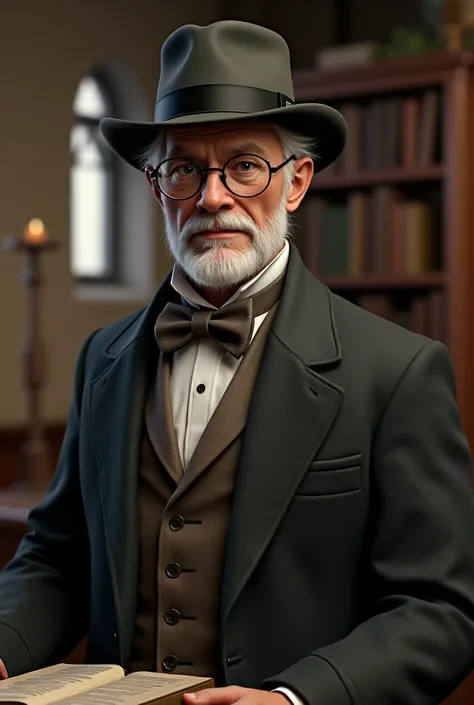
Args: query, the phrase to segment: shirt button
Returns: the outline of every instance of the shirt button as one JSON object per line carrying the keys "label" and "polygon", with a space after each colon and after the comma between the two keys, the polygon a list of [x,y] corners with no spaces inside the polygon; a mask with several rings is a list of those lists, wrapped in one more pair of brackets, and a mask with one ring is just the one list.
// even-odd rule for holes
{"label": "shirt button", "polygon": [[183,517],[179,515],[175,515],[170,519],[169,523],[169,527],[170,527],[172,531],[180,531],[183,527],[185,522]]}
{"label": "shirt button", "polygon": [[205,385],[201,383],[197,386],[196,391],[200,394],[204,393],[204,392],[206,389]]}
{"label": "shirt button", "polygon": [[182,570],[180,564],[176,563],[171,563],[166,566],[165,572],[168,578],[178,578],[181,574]]}
{"label": "shirt button", "polygon": [[179,623],[181,616],[179,611],[175,609],[170,609],[172,610],[167,611],[164,616],[165,622],[169,625],[173,626]]}
{"label": "shirt button", "polygon": [[163,660],[162,665],[164,670],[168,672],[172,671],[179,665],[179,661],[177,657],[173,655],[167,655]]}

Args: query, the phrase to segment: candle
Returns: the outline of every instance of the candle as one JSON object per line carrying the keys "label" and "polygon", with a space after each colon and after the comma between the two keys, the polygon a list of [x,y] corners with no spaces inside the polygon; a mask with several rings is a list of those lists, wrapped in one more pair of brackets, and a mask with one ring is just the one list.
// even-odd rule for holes
{"label": "candle", "polygon": [[24,237],[27,243],[33,245],[37,245],[42,244],[46,241],[46,237],[47,233],[43,223],[40,219],[34,217],[28,224],[24,231]]}

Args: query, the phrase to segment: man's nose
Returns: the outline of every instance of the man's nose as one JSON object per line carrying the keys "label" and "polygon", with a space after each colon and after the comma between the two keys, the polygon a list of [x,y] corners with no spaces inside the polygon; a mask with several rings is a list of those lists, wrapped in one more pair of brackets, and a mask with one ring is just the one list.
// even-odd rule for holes
{"label": "man's nose", "polygon": [[206,174],[206,179],[197,204],[198,208],[204,211],[211,212],[216,212],[220,210],[228,210],[232,208],[234,204],[234,199],[232,195],[225,186],[221,178],[221,174],[217,172],[210,172]]}

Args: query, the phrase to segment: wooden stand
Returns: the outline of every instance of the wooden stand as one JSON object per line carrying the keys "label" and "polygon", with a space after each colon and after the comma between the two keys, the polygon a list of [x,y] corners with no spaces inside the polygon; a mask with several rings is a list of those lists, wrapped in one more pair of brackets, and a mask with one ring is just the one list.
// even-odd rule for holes
{"label": "wooden stand", "polygon": [[[46,441],[41,413],[41,396],[45,383],[45,356],[40,337],[40,321],[39,290],[41,285],[40,266],[40,253],[58,248],[58,244],[46,239],[46,232],[41,221],[33,220],[26,229],[23,237],[10,236],[4,239],[3,249],[24,252],[26,256],[26,262],[21,281],[26,285],[28,305],[27,312],[27,329],[22,353],[23,371],[23,380],[27,395],[28,407],[27,437],[22,446],[20,471],[18,479],[0,492],[0,569],[4,567],[13,557],[22,538],[28,531],[28,517],[32,508],[40,503],[53,475],[49,446]],[[82,663],[84,659],[86,639],[65,660],[71,663]],[[55,461],[59,453],[59,448],[55,448],[52,453]]]}
{"label": "wooden stand", "polygon": [[21,480],[10,488],[13,496],[11,501],[15,504],[31,505],[31,501],[44,491],[51,479],[52,473],[48,451],[44,436],[43,425],[41,417],[41,396],[45,381],[45,356],[39,333],[40,325],[39,290],[41,285],[40,268],[40,253],[56,249],[59,245],[45,238],[45,231],[41,221],[31,221],[25,232],[23,237],[11,236],[4,239],[2,249],[25,252],[26,262],[22,277],[22,281],[27,289],[28,304],[27,313],[27,329],[22,353],[23,369],[23,381],[27,392],[28,410],[28,437],[23,447]]}

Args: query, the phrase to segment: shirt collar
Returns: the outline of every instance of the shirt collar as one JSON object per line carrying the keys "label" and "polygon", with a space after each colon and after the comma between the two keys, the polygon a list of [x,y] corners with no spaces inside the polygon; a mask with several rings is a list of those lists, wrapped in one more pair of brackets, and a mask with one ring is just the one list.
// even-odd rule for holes
{"label": "shirt collar", "polygon": [[[289,258],[289,244],[287,239],[285,239],[283,248],[266,267],[262,270],[253,278],[241,286],[225,304],[228,304],[240,299],[248,298],[260,291],[277,279],[285,270],[287,266]],[[176,263],[172,270],[171,284],[176,291],[191,305],[204,307],[212,309],[217,309],[200,295],[196,291],[184,275],[180,267]]]}

